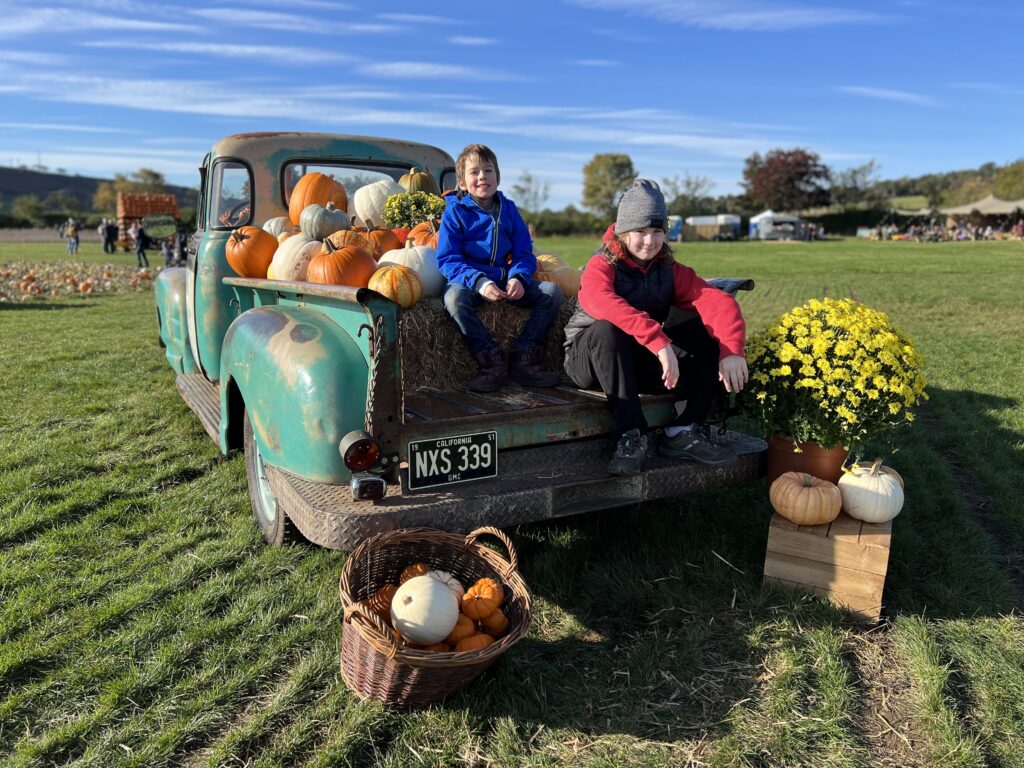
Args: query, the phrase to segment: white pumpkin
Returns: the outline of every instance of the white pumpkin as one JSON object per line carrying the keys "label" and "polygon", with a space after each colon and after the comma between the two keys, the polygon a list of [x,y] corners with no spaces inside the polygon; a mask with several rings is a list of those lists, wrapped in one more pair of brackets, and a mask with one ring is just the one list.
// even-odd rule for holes
{"label": "white pumpkin", "polygon": [[870,523],[877,524],[891,520],[900,512],[904,503],[903,479],[895,470],[882,465],[882,461],[880,457],[872,463],[858,462],[849,472],[843,473],[838,482],[844,511],[851,517]]}
{"label": "white pumpkin", "polygon": [[301,234],[296,234],[288,238],[280,244],[275,252],[268,271],[268,277],[279,280],[300,281],[306,280],[308,266],[313,257],[321,251],[321,242],[307,237]]}
{"label": "white pumpkin", "polygon": [[364,186],[358,189],[353,196],[353,206],[355,214],[363,225],[367,226],[371,224],[382,227],[384,221],[382,211],[389,196],[397,194],[404,194],[405,190],[396,182],[389,179],[385,179]]}
{"label": "white pumpkin", "polygon": [[446,280],[440,271],[437,263],[436,250],[427,246],[417,246],[408,240],[405,247],[385,252],[377,262],[380,267],[388,264],[405,266],[416,271],[423,285],[423,296],[440,296],[446,284]]}
{"label": "white pumpkin", "polygon": [[289,216],[279,216],[267,220],[263,225],[262,228],[277,238],[284,232],[293,233],[298,232],[298,227],[290,222]]}
{"label": "white pumpkin", "polygon": [[457,598],[461,604],[465,591],[463,585],[450,573],[443,571],[432,571],[427,575],[432,575],[444,584],[455,593]]}
{"label": "white pumpkin", "polygon": [[351,225],[350,219],[347,213],[336,208],[333,202],[328,202],[325,207],[318,204],[307,205],[301,212],[299,226],[302,233],[308,237],[317,240],[322,240],[337,231],[350,229]]}
{"label": "white pumpkin", "polygon": [[431,572],[408,580],[399,587],[391,603],[391,617],[394,628],[407,640],[417,645],[429,645],[443,641],[454,628],[458,619],[460,602],[451,588]]}

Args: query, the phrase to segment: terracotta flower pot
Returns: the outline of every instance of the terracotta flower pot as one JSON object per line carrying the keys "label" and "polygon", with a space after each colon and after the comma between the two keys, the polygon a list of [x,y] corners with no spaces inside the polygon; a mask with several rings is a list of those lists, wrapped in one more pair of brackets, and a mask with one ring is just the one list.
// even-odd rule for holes
{"label": "terracotta flower pot", "polygon": [[840,446],[826,450],[815,441],[807,441],[800,444],[801,452],[795,452],[796,443],[792,436],[775,435],[769,436],[766,463],[767,477],[769,484],[786,471],[796,471],[805,473],[836,484],[842,474],[842,467],[849,453],[847,448]]}

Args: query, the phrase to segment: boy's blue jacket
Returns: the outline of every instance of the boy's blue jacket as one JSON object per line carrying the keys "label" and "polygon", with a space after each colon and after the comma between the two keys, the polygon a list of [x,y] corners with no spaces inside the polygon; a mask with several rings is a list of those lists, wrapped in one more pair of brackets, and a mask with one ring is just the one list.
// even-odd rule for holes
{"label": "boy's blue jacket", "polygon": [[500,206],[497,225],[492,214],[475,203],[469,194],[449,195],[446,199],[447,206],[442,216],[438,239],[437,256],[439,269],[449,282],[462,285],[474,291],[483,278],[491,279],[503,289],[509,277],[518,277],[525,287],[532,284],[537,265],[527,227],[515,205],[498,190],[495,205]]}

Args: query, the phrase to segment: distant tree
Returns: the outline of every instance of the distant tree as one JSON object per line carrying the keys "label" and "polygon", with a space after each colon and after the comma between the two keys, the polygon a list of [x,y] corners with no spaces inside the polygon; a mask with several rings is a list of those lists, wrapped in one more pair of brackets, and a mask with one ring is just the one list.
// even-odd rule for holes
{"label": "distant tree", "polygon": [[819,155],[801,148],[790,150],[777,149],[769,151],[765,157],[756,152],[746,159],[743,174],[745,191],[755,201],[769,208],[792,211],[827,205],[830,201],[830,173],[828,167],[821,162]]}
{"label": "distant tree", "polygon": [[79,203],[78,198],[64,190],[58,190],[49,193],[43,202],[44,208],[50,211],[73,212],[78,211]]}
{"label": "distant tree", "polygon": [[661,180],[661,187],[667,201],[669,213],[683,216],[700,214],[715,209],[715,205],[709,194],[715,185],[709,176],[693,175],[688,172],[681,176],[666,177]]}
{"label": "distant tree", "polygon": [[527,212],[538,212],[542,210],[550,194],[550,184],[539,180],[529,170],[524,170],[515,184],[511,188],[513,199],[517,206]]}
{"label": "distant tree", "polygon": [[129,181],[133,189],[121,191],[129,191],[139,193],[160,194],[166,192],[166,181],[164,175],[157,171],[146,168],[141,168],[129,175]]}
{"label": "distant tree", "polygon": [[28,194],[15,197],[12,202],[11,209],[12,216],[29,221],[35,225],[40,226],[44,224],[44,206],[37,196]]}
{"label": "distant tree", "polygon": [[994,177],[993,184],[993,194],[1001,199],[1011,201],[1024,198],[1024,158],[1001,168]]}
{"label": "distant tree", "polygon": [[956,188],[944,191],[941,196],[941,205],[952,206],[967,205],[985,197],[992,192],[991,186],[979,177],[974,177],[964,181]]}
{"label": "distant tree", "polygon": [[98,184],[92,199],[92,210],[97,213],[114,214],[117,206],[117,190],[114,182],[102,182]]}
{"label": "distant tree", "polygon": [[631,184],[637,175],[630,156],[620,153],[596,154],[583,168],[583,195],[582,200],[584,205],[606,220],[614,218],[619,197]]}
{"label": "distant tree", "polygon": [[878,165],[874,159],[862,165],[855,166],[832,175],[831,196],[832,203],[843,205],[850,205],[863,202],[878,202],[879,195],[874,191],[877,180]]}

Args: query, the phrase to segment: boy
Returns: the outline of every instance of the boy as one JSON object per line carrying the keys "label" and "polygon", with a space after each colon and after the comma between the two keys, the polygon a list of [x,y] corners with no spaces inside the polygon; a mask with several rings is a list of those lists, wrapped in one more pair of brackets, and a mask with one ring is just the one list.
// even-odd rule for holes
{"label": "boy", "polygon": [[[554,387],[560,382],[560,373],[544,371],[541,365],[544,339],[559,310],[562,299],[561,289],[554,283],[533,281],[536,263],[528,230],[515,205],[498,190],[500,174],[496,157],[492,150],[481,144],[470,144],[461,152],[456,163],[458,192],[448,196],[439,231],[437,257],[440,270],[448,282],[444,298],[445,305],[479,366],[479,375],[467,384],[472,391],[490,392],[507,383],[510,378],[523,386]],[[512,342],[508,363],[500,348],[478,317],[476,310],[483,301],[498,302],[507,301],[514,306],[532,311],[518,338]]]}

